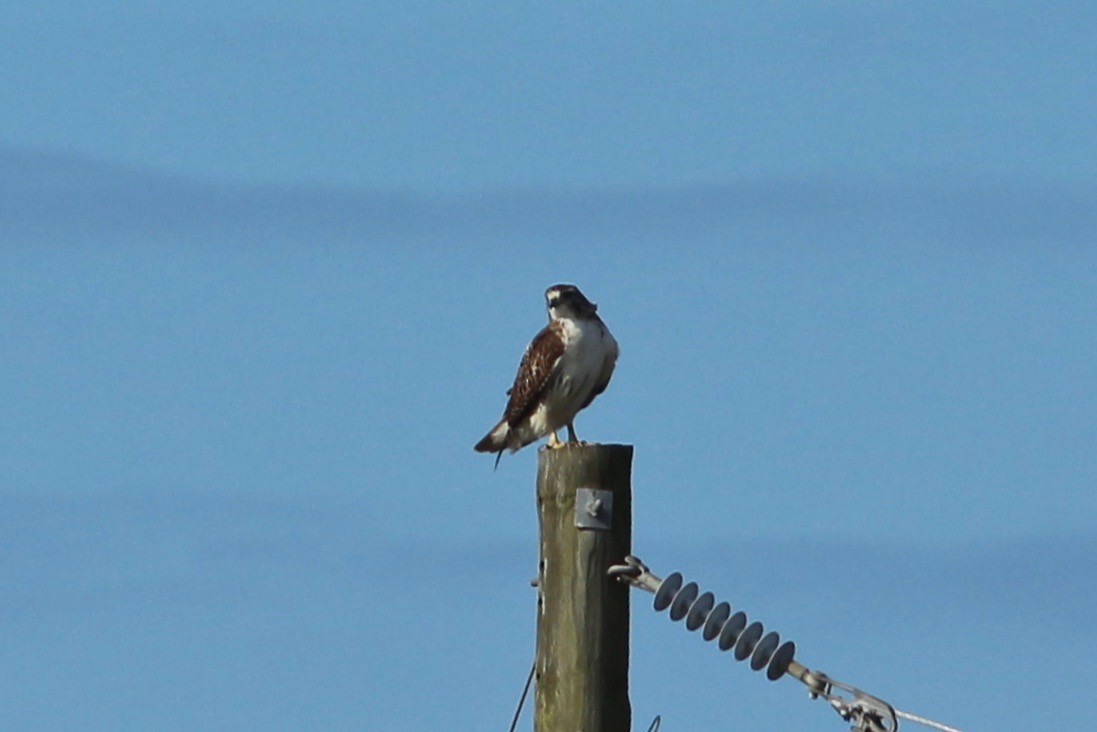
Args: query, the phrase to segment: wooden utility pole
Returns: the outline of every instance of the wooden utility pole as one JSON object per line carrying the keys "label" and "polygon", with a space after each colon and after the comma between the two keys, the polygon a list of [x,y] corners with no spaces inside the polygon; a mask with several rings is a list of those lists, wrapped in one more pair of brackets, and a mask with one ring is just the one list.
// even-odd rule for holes
{"label": "wooden utility pole", "polygon": [[620,564],[631,549],[631,475],[632,445],[589,445],[543,448],[538,453],[537,501],[540,529],[540,546],[536,664],[535,732],[628,732],[631,728],[631,708],[628,693],[629,635],[629,586],[611,581],[606,572],[611,565]]}

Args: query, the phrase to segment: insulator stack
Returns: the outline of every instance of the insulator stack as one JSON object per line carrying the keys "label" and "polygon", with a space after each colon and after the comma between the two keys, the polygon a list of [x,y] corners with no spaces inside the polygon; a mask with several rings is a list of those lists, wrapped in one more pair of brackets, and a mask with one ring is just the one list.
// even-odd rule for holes
{"label": "insulator stack", "polygon": [[668,609],[672,621],[685,620],[687,630],[694,631],[703,628],[702,637],[707,641],[716,640],[721,651],[732,651],[735,659],[739,661],[750,659],[750,668],[756,672],[766,668],[766,677],[774,682],[786,673],[795,655],[795,644],[791,641],[781,642],[777,632],[766,633],[761,622],[750,622],[743,611],[733,612],[729,602],[716,603],[712,592],[701,593],[697,584],[693,582],[683,584],[683,576],[675,571],[661,582],[655,594],[654,608],[658,613]]}

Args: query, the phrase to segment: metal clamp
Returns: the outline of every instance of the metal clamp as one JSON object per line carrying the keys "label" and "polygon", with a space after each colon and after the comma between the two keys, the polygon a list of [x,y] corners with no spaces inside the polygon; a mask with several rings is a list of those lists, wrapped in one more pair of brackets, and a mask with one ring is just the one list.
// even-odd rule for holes
{"label": "metal clamp", "polygon": [[845,721],[853,724],[851,729],[860,732],[896,732],[899,726],[896,711],[890,704],[855,687],[833,679],[816,670],[813,675],[825,685],[818,695],[826,699],[837,714]]}

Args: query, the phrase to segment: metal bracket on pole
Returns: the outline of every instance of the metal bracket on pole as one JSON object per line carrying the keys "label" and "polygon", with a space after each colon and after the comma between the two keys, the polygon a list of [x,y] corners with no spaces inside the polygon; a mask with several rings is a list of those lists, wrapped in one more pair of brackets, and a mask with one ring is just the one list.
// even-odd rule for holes
{"label": "metal bracket on pole", "polygon": [[610,530],[612,519],[613,495],[611,491],[587,488],[577,488],[575,502],[575,526],[580,529]]}

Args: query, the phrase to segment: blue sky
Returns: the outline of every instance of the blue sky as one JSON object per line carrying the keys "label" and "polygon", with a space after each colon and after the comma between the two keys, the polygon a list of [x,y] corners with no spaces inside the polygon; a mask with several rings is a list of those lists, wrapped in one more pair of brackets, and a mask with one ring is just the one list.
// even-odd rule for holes
{"label": "blue sky", "polygon": [[505,6],[486,2],[158,3],[49,2],[12,5],[3,10],[2,86],[8,101],[0,136],[12,144],[80,152],[166,171],[256,183],[274,181],[380,189],[461,190],[523,186],[666,186],[762,177],[1000,176],[1091,183],[1094,146],[1091,35],[1096,12],[1090,3],[884,3],[856,2],[711,5],[656,2]]}
{"label": "blue sky", "polygon": [[[0,710],[17,729],[505,729],[533,650],[534,449],[504,458],[497,472],[470,447],[497,420],[521,350],[544,322],[543,289],[574,281],[597,303],[623,348],[612,386],[576,423],[583,439],[636,445],[634,548],[659,573],[677,570],[798,642],[805,662],[911,710],[969,729],[1041,725],[1046,709],[1065,708],[1089,690],[1055,669],[1085,666],[1097,639],[1087,622],[1097,561],[1097,146],[1093,8],[1085,4],[842,3],[721,7],[641,3],[554,7],[483,4],[44,3],[0,10],[0,273],[0,399],[8,416],[0,428],[0,642]],[[661,713],[665,729],[770,728],[776,716],[804,729],[844,729],[842,722],[787,681],[770,684],[671,625],[638,595],[633,610],[632,696],[637,729]]]}

